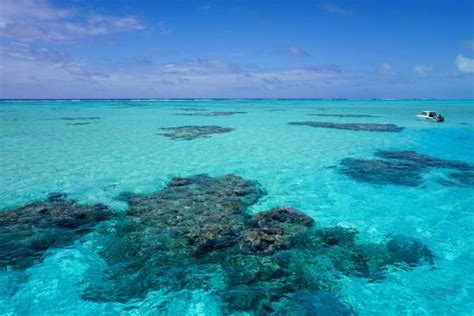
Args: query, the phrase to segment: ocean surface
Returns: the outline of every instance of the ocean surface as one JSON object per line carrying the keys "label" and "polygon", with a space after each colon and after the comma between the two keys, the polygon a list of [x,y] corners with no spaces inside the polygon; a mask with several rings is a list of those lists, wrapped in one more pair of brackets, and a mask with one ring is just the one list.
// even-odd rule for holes
{"label": "ocean surface", "polygon": [[[341,227],[357,231],[357,243],[383,243],[396,235],[411,236],[427,247],[433,255],[432,263],[420,261],[406,269],[388,265],[382,278],[377,279],[334,270],[329,289],[324,288],[352,313],[363,315],[474,315],[474,186],[470,166],[474,164],[474,100],[421,101],[225,100],[119,100],[115,101],[0,101],[0,211],[7,212],[36,201],[44,201],[49,192],[67,192],[66,199],[87,205],[103,202],[116,214],[124,214],[129,206],[120,195],[127,192],[145,196],[164,189],[173,178],[206,174],[212,179],[230,174],[255,182],[265,193],[245,210],[251,215],[278,207],[292,207],[311,217],[315,228]],[[51,245],[31,264],[19,267],[0,263],[0,315],[219,315],[223,314],[250,315],[256,311],[233,307],[223,297],[228,281],[217,268],[208,272],[214,279],[201,288],[196,286],[169,288],[154,280],[144,294],[126,299],[115,299],[111,294],[105,299],[93,299],[83,294],[93,282],[106,282],[107,262],[101,254],[101,231],[113,230],[104,220],[94,229],[61,246]],[[314,122],[394,124],[405,129],[398,131],[374,131],[340,125],[336,128],[287,124],[291,122]],[[381,152],[410,153],[417,156],[404,165],[378,165],[381,169],[361,169],[353,161],[400,161],[381,156]],[[217,133],[198,136],[191,127],[188,137],[180,138],[176,131],[161,129],[181,126],[211,126],[224,128]],[[424,110],[435,110],[447,118],[443,124],[417,120],[415,115]],[[268,302],[262,313],[273,314],[277,302]],[[19,251],[18,256],[29,256]]]}

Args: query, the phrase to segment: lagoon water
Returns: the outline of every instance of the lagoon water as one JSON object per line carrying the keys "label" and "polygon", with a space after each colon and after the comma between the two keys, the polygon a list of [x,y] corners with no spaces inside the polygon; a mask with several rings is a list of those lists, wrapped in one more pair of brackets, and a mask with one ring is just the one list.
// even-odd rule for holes
{"label": "lagoon water", "polygon": [[[115,198],[123,191],[146,194],[163,189],[173,176],[187,177],[198,174],[215,176],[234,174],[259,183],[267,194],[246,211],[253,214],[280,206],[294,207],[314,219],[316,227],[340,226],[357,229],[359,242],[383,242],[392,236],[402,234],[420,239],[434,254],[434,265],[422,264],[409,271],[390,269],[383,280],[373,282],[365,278],[345,276],[338,278],[336,296],[359,315],[472,315],[474,311],[474,191],[472,179],[463,185],[449,180],[451,170],[440,168],[423,168],[421,183],[412,186],[383,183],[361,182],[340,171],[340,161],[346,158],[373,159],[378,151],[411,151],[450,161],[461,161],[474,165],[474,104],[473,100],[414,101],[226,100],[121,100],[117,101],[4,101],[0,103],[0,210],[6,210],[44,199],[49,192],[66,192],[69,198],[85,204],[104,203],[117,212],[125,212],[127,204]],[[42,261],[23,270],[6,267],[0,270],[0,315],[149,315],[153,314],[184,315],[212,315],[223,313],[216,288],[192,289],[175,292],[162,288],[152,289],[146,297],[125,302],[87,300],[80,294],[91,279],[100,279],[106,264],[97,252],[98,232],[93,232],[62,248],[49,248]],[[405,128],[399,132],[384,132],[337,129],[287,124],[302,121],[393,124]],[[210,125],[234,130],[192,139],[175,139],[163,136],[160,128]],[[424,110],[436,110],[446,117],[445,123],[434,123],[417,120],[414,115]],[[197,115],[211,112],[245,112],[231,115]],[[344,117],[344,115],[368,115],[372,117]]]}

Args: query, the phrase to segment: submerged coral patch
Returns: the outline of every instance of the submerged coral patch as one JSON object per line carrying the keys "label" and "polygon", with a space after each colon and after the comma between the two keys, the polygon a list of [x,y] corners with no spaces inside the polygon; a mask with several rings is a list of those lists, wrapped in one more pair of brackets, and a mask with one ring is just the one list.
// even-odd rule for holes
{"label": "submerged coral patch", "polygon": [[[217,178],[213,178],[203,175],[186,178],[174,178],[168,186],[163,190],[147,196],[135,196],[128,199],[129,209],[127,213],[129,219],[119,224],[103,249],[102,254],[110,267],[106,282],[88,291],[84,296],[96,300],[112,300],[125,301],[131,298],[144,296],[150,289],[164,287],[177,288],[182,289],[195,275],[197,271],[205,268],[214,269],[212,264],[206,264],[196,259],[210,252],[235,246],[239,240],[239,235],[243,228],[247,217],[243,211],[255,202],[265,193],[253,183],[233,175]],[[178,274],[184,274],[181,280]],[[202,285],[206,285],[204,279]]]}
{"label": "submerged coral patch", "polygon": [[7,210],[0,213],[0,267],[12,267],[18,269],[27,268],[41,261],[46,251],[50,248],[62,247],[72,244],[75,240],[88,233],[100,222],[110,218],[111,212],[104,204],[86,205],[79,204],[72,200],[65,199],[65,195],[60,193],[51,193],[45,201],[32,203],[12,210]]}
{"label": "submerged coral patch", "polygon": [[326,316],[347,316],[356,315],[355,311],[351,307],[344,304],[333,294],[324,292],[315,292],[313,293],[304,293],[293,295],[288,299],[288,303],[284,305],[281,311],[281,315],[303,315]]}
{"label": "submerged coral patch", "polygon": [[[102,275],[88,280],[81,297],[88,300],[106,302],[110,301],[125,302],[135,299],[143,299],[150,291],[160,290],[169,293],[170,301],[165,300],[157,306],[157,313],[164,313],[175,303],[178,295],[185,293],[204,293],[211,296],[223,314],[240,313],[287,315],[354,315],[354,309],[343,301],[337,285],[342,276],[363,278],[380,281],[386,276],[389,266],[396,266],[400,270],[410,270],[422,264],[434,264],[434,255],[426,245],[412,237],[396,236],[383,243],[358,243],[356,230],[342,227],[317,227],[313,218],[293,208],[281,207],[251,215],[245,211],[266,193],[257,183],[232,174],[220,177],[199,175],[183,178],[173,178],[164,189],[150,194],[122,193],[117,199],[128,202],[128,210],[97,232],[96,247],[107,266]],[[27,268],[42,261],[48,249],[67,246],[94,229],[99,223],[112,217],[112,213],[103,204],[83,205],[68,199],[61,193],[51,193],[46,200],[0,213],[0,267]]]}
{"label": "submerged coral patch", "polygon": [[387,243],[387,247],[393,263],[403,263],[412,266],[418,265],[421,261],[425,261],[433,265],[433,255],[426,245],[423,244],[418,240],[414,238],[400,235],[396,235]]}
{"label": "submerged coral patch", "polygon": [[129,205],[125,219],[117,221],[116,225],[104,233],[99,251],[108,266],[103,279],[90,285],[83,293],[83,298],[95,301],[125,301],[145,297],[148,292],[159,289],[172,292],[200,289],[213,294],[223,303],[222,312],[226,314],[238,312],[288,314],[290,310],[307,314],[316,309],[325,315],[337,311],[337,315],[353,315],[352,308],[341,301],[333,291],[339,275],[383,280],[387,265],[396,265],[411,269],[420,264],[433,262],[433,254],[424,244],[415,239],[401,236],[380,244],[359,244],[356,239],[357,231],[341,227],[317,228],[313,219],[300,211],[290,208],[277,208],[251,216],[245,212],[247,208],[258,201],[264,192],[257,184],[234,175],[213,178],[204,174],[185,178],[174,178],[163,190],[147,195],[135,196],[129,193],[122,195]]}
{"label": "submerged coral patch", "polygon": [[71,123],[66,123],[66,125],[75,126],[90,125],[88,124],[96,123],[93,121],[101,120],[101,118],[99,117],[63,117],[59,120],[72,121]]}
{"label": "submerged coral patch", "polygon": [[92,124],[92,122],[76,122],[74,123],[68,123],[65,125],[75,126],[79,126]]}
{"label": "submerged coral patch", "polygon": [[[187,111],[195,112],[202,111],[208,111],[207,109],[203,108],[198,108],[195,107],[191,108],[182,108],[178,110]],[[174,111],[174,108],[173,109]]]}
{"label": "submerged coral patch", "polygon": [[102,118],[98,117],[64,117],[60,118],[60,120],[72,121],[81,120],[79,121],[86,120],[99,120]]}
{"label": "submerged coral patch", "polygon": [[473,187],[474,185],[474,172],[456,172],[449,174],[449,176],[445,179],[439,179],[438,182],[445,186],[464,187]]}
{"label": "submerged coral patch", "polygon": [[379,151],[375,155],[381,159],[366,159],[346,158],[341,161],[340,166],[340,172],[350,177],[356,181],[384,185],[389,184],[413,187],[420,186],[423,182],[423,174],[433,169],[449,169],[458,171],[448,175],[447,179],[439,180],[441,184],[449,186],[470,186],[474,184],[472,171],[474,167],[465,162],[448,160],[441,159],[411,151]]}
{"label": "submerged coral patch", "polygon": [[291,237],[296,235],[297,233],[306,231],[308,228],[313,226],[314,220],[308,216],[292,208],[278,208],[263,212],[255,215],[250,218],[247,223],[248,227],[241,232],[238,244],[240,251],[244,253],[255,254],[271,254],[278,250],[290,248],[291,244]]}
{"label": "submerged coral patch", "polygon": [[184,113],[178,113],[174,115],[189,116],[229,116],[237,114],[244,114],[248,112],[238,111],[216,111],[214,112],[204,112]]}
{"label": "submerged coral patch", "polygon": [[359,182],[365,182],[375,184],[390,184],[414,187],[419,186],[423,181],[422,174],[423,168],[420,167],[408,162],[398,162],[375,159],[365,159],[345,158],[340,163],[340,171],[344,174]]}
{"label": "submerged coral patch", "polygon": [[166,132],[158,134],[173,139],[192,140],[197,138],[204,137],[210,137],[210,135],[215,134],[227,133],[233,131],[233,128],[226,128],[213,125],[208,126],[183,126],[177,127],[159,128]]}
{"label": "submerged coral patch", "polygon": [[372,118],[381,117],[376,115],[360,114],[306,114],[309,116],[329,117],[348,118]]}
{"label": "submerged coral patch", "polygon": [[304,125],[313,127],[324,128],[342,129],[346,130],[363,131],[386,132],[401,132],[405,127],[400,127],[394,124],[388,124],[366,123],[341,123],[323,122],[307,121],[305,122],[289,122],[288,125]]}
{"label": "submerged coral patch", "polygon": [[437,168],[454,169],[463,171],[474,170],[474,167],[469,164],[465,162],[449,160],[442,159],[418,153],[414,151],[377,151],[376,156],[387,159],[408,161],[412,163],[418,167],[425,168]]}
{"label": "submerged coral patch", "polygon": [[474,186],[474,172],[454,172],[456,173],[451,173],[450,176],[451,180],[456,181],[459,185],[464,186]]}

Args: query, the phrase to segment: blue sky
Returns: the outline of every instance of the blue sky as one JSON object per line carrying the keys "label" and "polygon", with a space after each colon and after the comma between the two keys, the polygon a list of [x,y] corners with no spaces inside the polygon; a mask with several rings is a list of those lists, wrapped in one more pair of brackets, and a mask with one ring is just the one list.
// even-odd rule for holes
{"label": "blue sky", "polygon": [[0,5],[0,98],[250,98],[257,97],[280,98],[474,98],[474,1],[415,1],[204,1],[101,1],[1,0]]}

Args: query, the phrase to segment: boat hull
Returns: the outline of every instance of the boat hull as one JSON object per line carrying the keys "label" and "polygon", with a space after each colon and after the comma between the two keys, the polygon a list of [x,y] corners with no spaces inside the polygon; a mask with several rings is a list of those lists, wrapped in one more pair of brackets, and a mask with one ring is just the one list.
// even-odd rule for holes
{"label": "boat hull", "polygon": [[434,122],[443,122],[444,120],[444,118],[442,117],[435,118],[433,117],[428,117],[420,115],[416,115],[417,118],[421,120],[429,121]]}

